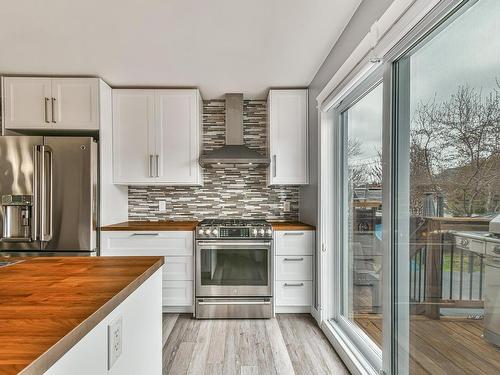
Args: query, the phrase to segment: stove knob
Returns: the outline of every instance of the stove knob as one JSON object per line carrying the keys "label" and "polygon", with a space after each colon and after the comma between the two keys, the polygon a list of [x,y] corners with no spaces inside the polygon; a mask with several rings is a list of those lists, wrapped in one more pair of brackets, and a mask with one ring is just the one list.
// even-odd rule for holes
{"label": "stove knob", "polygon": [[217,229],[213,229],[212,232],[213,235],[216,236],[218,235],[218,230]]}
{"label": "stove knob", "polygon": [[258,231],[257,229],[253,229],[252,232],[252,233],[255,237],[256,235],[257,237]]}
{"label": "stove knob", "polygon": [[206,235],[210,235],[211,234],[211,230],[210,229],[206,229],[205,232]]}
{"label": "stove knob", "polygon": [[264,235],[265,234],[265,230],[264,229],[260,229],[259,232],[260,235]]}
{"label": "stove knob", "polygon": [[270,235],[268,236],[272,235],[272,230],[271,229],[267,229],[266,233],[268,234],[266,235]]}
{"label": "stove knob", "polygon": [[203,229],[199,229],[198,233],[201,235],[205,234],[204,233],[204,230]]}

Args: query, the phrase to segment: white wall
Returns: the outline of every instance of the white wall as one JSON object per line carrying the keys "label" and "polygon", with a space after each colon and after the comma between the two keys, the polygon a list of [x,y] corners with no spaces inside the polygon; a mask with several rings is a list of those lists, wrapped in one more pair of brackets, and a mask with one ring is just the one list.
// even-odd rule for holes
{"label": "white wall", "polygon": [[363,0],[350,21],[339,39],[320,68],[309,86],[309,164],[310,184],[300,188],[300,208],[299,212],[300,220],[313,225],[318,225],[318,118],[316,98],[321,91],[369,31],[372,24],[379,19],[391,4],[394,0]]}

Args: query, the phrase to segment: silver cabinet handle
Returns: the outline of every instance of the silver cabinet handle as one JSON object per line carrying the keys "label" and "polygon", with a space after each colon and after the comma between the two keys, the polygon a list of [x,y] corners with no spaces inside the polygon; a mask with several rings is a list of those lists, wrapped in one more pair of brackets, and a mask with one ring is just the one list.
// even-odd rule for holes
{"label": "silver cabinet handle", "polygon": [[156,169],[156,177],[159,177],[159,155],[155,155]]}
{"label": "silver cabinet handle", "polygon": [[283,286],[293,287],[297,287],[304,286],[304,283],[284,283]]}
{"label": "silver cabinet handle", "polygon": [[300,236],[304,235],[304,232],[285,232],[284,235],[289,236]]}
{"label": "silver cabinet handle", "polygon": [[130,236],[152,236],[154,237],[159,236],[159,233],[134,233]]}
{"label": "silver cabinet handle", "polygon": [[301,257],[302,258],[284,258],[284,261],[302,261],[305,259]]}
{"label": "silver cabinet handle", "polygon": [[56,100],[55,98],[51,98],[51,102],[52,118],[52,123],[56,123],[55,116],[55,100]]}
{"label": "silver cabinet handle", "polygon": [[153,174],[153,156],[151,153],[149,156],[149,177],[154,177]]}
{"label": "silver cabinet handle", "polygon": [[276,165],[277,158],[275,153],[273,156],[273,177],[276,177],[277,175],[277,163]]}
{"label": "silver cabinet handle", "polygon": [[50,99],[47,97],[43,98],[45,99],[44,103],[45,117],[45,121],[46,123],[50,123],[49,119],[48,118],[48,103]]}

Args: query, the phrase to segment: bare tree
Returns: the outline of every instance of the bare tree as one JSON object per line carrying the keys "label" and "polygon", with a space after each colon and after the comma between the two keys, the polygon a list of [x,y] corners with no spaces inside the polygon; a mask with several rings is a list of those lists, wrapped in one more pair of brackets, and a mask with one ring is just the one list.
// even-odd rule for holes
{"label": "bare tree", "polygon": [[420,202],[424,192],[442,192],[445,196],[448,211],[454,215],[467,216],[497,211],[499,207],[500,193],[498,186],[500,178],[500,94],[497,89],[485,96],[479,91],[467,86],[460,86],[455,94],[451,95],[449,100],[440,103],[432,102],[420,103],[417,107],[412,125],[410,153],[413,208],[414,214],[420,214]]}

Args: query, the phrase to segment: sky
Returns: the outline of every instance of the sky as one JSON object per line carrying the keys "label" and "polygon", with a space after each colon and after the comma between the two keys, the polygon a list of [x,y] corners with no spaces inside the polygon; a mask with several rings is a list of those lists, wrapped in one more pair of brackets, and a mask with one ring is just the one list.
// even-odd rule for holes
{"label": "sky", "polygon": [[[432,35],[413,51],[410,60],[410,72],[411,108],[412,114],[418,102],[426,102],[435,98],[439,102],[449,99],[450,95],[456,92],[459,85],[466,85],[481,90],[485,94],[497,87],[497,79],[500,83],[500,0],[481,0],[454,19],[440,31]],[[348,137],[361,140],[361,155],[351,162],[355,164],[377,159],[382,143],[382,83],[348,109]]]}

